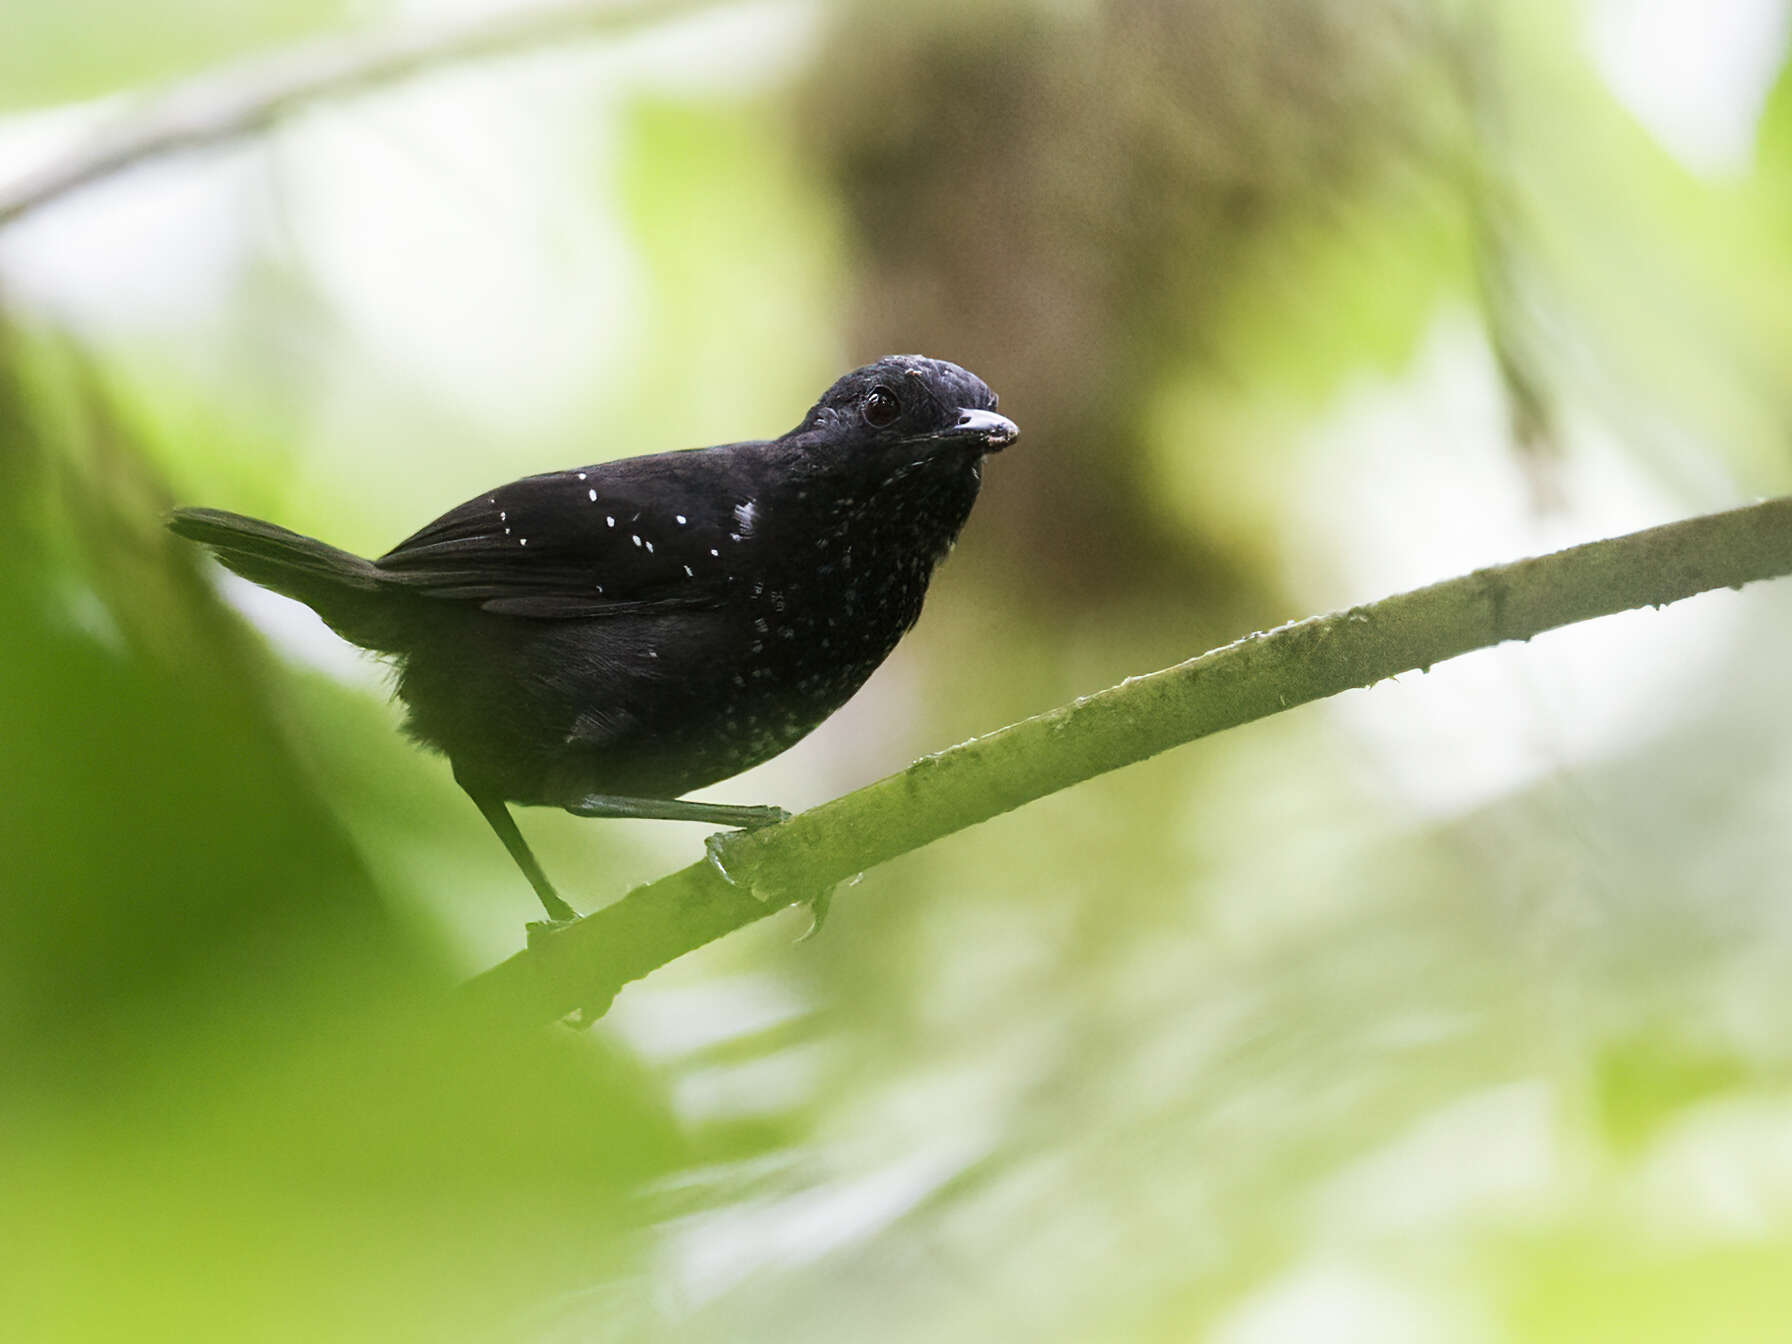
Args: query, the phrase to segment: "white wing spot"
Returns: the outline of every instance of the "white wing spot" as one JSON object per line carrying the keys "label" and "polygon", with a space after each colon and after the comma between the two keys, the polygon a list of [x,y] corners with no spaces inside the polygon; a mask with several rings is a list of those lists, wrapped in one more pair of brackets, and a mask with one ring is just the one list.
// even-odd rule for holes
{"label": "white wing spot", "polygon": [[527,537],[523,538],[519,538],[519,545],[526,547],[527,543]]}
{"label": "white wing spot", "polygon": [[507,521],[507,511],[500,511],[500,521],[503,522]]}
{"label": "white wing spot", "polygon": [[686,525],[688,521],[685,515],[680,514],[676,515],[676,522],[680,525]]}
{"label": "white wing spot", "polygon": [[598,497],[595,489],[588,490],[589,501],[595,503]]}
{"label": "white wing spot", "polygon": [[741,540],[745,535],[750,535],[754,527],[756,514],[756,505],[754,500],[748,500],[743,503],[735,506],[733,513],[739,527],[739,531],[735,536],[735,540]]}
{"label": "white wing spot", "polygon": [[692,568],[688,564],[683,566],[684,571],[688,577],[695,577]]}
{"label": "white wing spot", "polygon": [[587,473],[582,471],[577,473],[577,478],[581,481],[587,480]]}
{"label": "white wing spot", "polygon": [[653,553],[654,549],[654,544],[650,541],[646,541],[644,544],[648,553]]}
{"label": "white wing spot", "polygon": [[631,534],[633,543],[636,547],[640,547],[643,545],[642,538],[637,534]]}
{"label": "white wing spot", "polygon": [[709,552],[710,556],[719,558],[719,550],[715,548],[710,548]]}
{"label": "white wing spot", "polygon": [[616,524],[615,517],[606,515],[606,522],[608,526],[613,528]]}

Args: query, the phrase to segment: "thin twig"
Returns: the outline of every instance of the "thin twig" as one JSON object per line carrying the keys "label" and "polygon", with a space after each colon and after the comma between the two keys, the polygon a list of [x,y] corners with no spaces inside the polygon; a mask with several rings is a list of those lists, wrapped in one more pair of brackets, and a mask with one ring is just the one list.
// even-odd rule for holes
{"label": "thin twig", "polygon": [[601,1012],[617,989],[693,949],[779,909],[798,893],[814,891],[1043,796],[1209,734],[1493,645],[1625,610],[1666,604],[1710,590],[1792,573],[1792,498],[1781,498],[1489,568],[1332,615],[1303,620],[1145,675],[922,760],[904,770],[772,827],[737,836],[725,853],[731,884],[708,862],[697,863],[632,893],[476,977],[464,987],[464,1005],[486,1022],[539,1023],[576,1011]]}
{"label": "thin twig", "polygon": [[359,32],[318,38],[219,68],[146,96],[119,117],[104,124],[65,156],[0,186],[0,227],[83,186],[154,156],[211,145],[262,129],[299,106],[325,97],[357,92],[450,64],[501,55],[568,37],[678,16],[718,6],[726,0],[555,0],[504,12],[409,25],[381,32]]}

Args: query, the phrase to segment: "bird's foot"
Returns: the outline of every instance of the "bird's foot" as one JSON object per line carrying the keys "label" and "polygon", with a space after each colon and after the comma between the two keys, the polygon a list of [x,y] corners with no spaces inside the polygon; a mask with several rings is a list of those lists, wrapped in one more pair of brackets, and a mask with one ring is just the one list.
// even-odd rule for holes
{"label": "bird's foot", "polygon": [[807,930],[794,941],[799,945],[814,939],[820,932],[829,914],[834,893],[838,886],[828,886],[813,894],[798,903],[806,906],[810,912],[811,922]]}
{"label": "bird's foot", "polygon": [[[738,844],[741,830],[715,832],[705,838],[704,843],[707,862],[730,887],[737,887],[741,885],[727,867],[727,855],[729,850]],[[760,899],[768,899],[765,895],[750,887],[746,888]]]}
{"label": "bird's foot", "polygon": [[580,1031],[588,1030],[607,1013],[613,1002],[617,991],[612,989],[580,1006],[561,1021],[570,1029]]}
{"label": "bird's foot", "polygon": [[830,884],[793,895],[788,889],[760,887],[745,877],[737,878],[728,865],[729,850],[739,843],[741,831],[715,833],[705,838],[706,861],[728,885],[744,890],[761,902],[807,906],[811,916],[810,926],[796,941],[800,943],[807,942],[819,933],[829,914],[832,898],[838,884]]}
{"label": "bird's foot", "polygon": [[554,918],[525,922],[526,945],[533,948],[546,939],[578,922],[579,917],[575,914],[569,918]]}
{"label": "bird's foot", "polygon": [[[743,886],[729,870],[726,859],[728,851],[739,844],[744,834],[790,820],[793,814],[775,805],[729,808],[731,815],[726,823],[734,829],[713,833],[705,838],[704,843],[707,861],[729,886]],[[770,900],[770,894],[759,890],[748,883],[746,887],[757,899]]]}
{"label": "bird's foot", "polygon": [[[560,1020],[569,1028],[581,1031],[588,1030],[608,1011],[618,990],[611,988],[597,995]],[[570,918],[554,918],[527,922],[525,926],[527,946],[531,949],[536,949],[578,921],[580,917],[575,914]]]}

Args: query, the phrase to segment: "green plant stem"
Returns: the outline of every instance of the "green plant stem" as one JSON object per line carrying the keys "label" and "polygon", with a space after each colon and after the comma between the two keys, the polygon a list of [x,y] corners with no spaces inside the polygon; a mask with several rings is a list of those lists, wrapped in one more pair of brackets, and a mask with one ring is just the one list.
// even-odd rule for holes
{"label": "green plant stem", "polygon": [[498,57],[556,42],[678,17],[721,4],[724,0],[548,0],[518,8],[315,38],[225,65],[157,91],[135,95],[126,109],[104,121],[65,154],[0,186],[0,228],[88,184],[154,157],[216,144],[264,129],[295,110],[324,98],[362,92],[455,63]]}
{"label": "green plant stem", "polygon": [[1213,733],[1480,649],[1628,609],[1665,605],[1703,592],[1792,573],[1792,498],[1781,498],[1492,567],[1344,611],[1259,633],[1168,668],[1144,675],[921,760],[906,769],[771,827],[734,837],[725,855],[732,886],[707,860],[682,869],[551,935],[465,984],[463,999],[486,1022],[540,1023],[585,1007],[588,1016],[600,1013],[620,986],[815,891],[1033,800]]}

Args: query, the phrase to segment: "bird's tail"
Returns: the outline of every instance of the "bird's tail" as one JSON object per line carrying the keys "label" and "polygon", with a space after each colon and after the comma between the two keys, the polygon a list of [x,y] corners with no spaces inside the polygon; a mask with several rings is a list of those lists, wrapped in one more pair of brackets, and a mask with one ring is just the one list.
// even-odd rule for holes
{"label": "bird's tail", "polygon": [[304,603],[347,639],[371,649],[390,649],[392,630],[390,597],[381,591],[379,572],[372,562],[325,543],[260,520],[220,510],[183,507],[172,512],[167,525],[176,535],[207,545],[227,568],[259,585]]}

